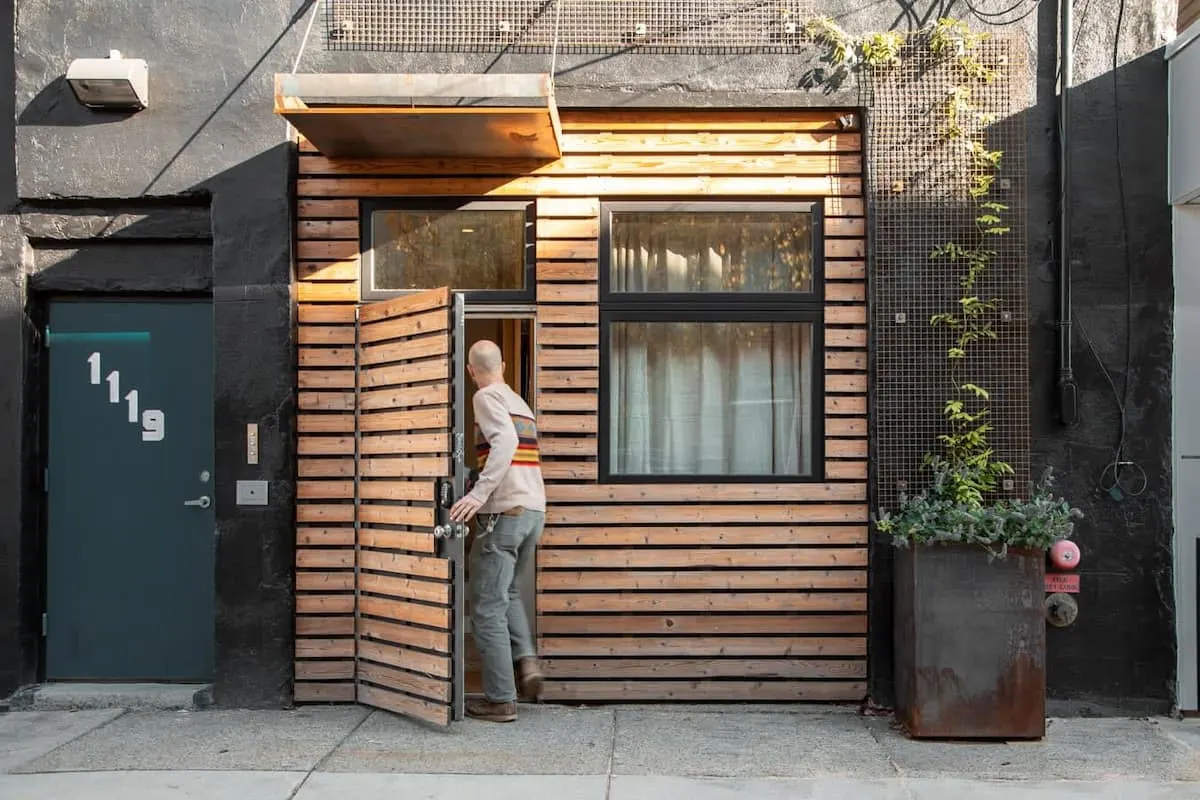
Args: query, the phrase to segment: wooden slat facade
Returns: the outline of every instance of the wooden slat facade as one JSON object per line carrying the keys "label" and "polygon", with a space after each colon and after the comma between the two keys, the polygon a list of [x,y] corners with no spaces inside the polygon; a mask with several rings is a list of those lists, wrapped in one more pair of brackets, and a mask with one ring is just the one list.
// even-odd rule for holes
{"label": "wooden slat facade", "polygon": [[450,724],[454,694],[454,565],[439,554],[435,535],[435,480],[451,475],[450,403],[452,399],[451,296],[445,288],[362,305],[358,314],[358,533],[356,698],[362,703],[415,717],[443,726]]}
{"label": "wooden slat facade", "polygon": [[[355,700],[355,455],[355,359],[359,269],[358,255],[359,203],[354,199],[320,200],[300,199],[297,205],[296,237],[298,258],[296,265],[296,296],[298,304],[298,449],[295,701],[300,702],[351,702]],[[315,254],[331,252],[334,243],[351,244],[356,252],[349,259]]]}
{"label": "wooden slat facade", "polygon": [[[866,695],[867,567],[867,318],[861,135],[840,130],[832,111],[704,112],[562,111],[564,157],[551,163],[438,159],[391,161],[328,160],[301,142],[297,231],[301,358],[301,493],[298,561],[297,700],[348,699],[354,688],[344,652],[354,630],[343,587],[353,564],[352,466],[355,442],[344,415],[353,415],[353,371],[345,375],[339,351],[353,345],[353,306],[359,295],[358,200],[393,195],[534,198],[537,240],[536,398],[549,498],[548,523],[538,561],[537,631],[547,676],[544,698],[553,701],[649,700],[858,701]],[[824,475],[818,483],[599,485],[599,209],[607,197],[669,199],[822,198],[825,220]]]}
{"label": "wooden slat facade", "polygon": [[1200,19],[1200,0],[1180,0],[1178,5],[1177,22],[1177,33],[1184,33],[1190,26]]}

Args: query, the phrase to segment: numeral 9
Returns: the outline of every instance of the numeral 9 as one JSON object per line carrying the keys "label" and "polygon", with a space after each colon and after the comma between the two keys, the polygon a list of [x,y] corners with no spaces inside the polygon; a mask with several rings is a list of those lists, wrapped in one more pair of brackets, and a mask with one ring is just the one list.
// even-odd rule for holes
{"label": "numeral 9", "polygon": [[152,409],[148,409],[142,412],[142,441],[153,442],[162,441],[165,437],[165,414],[160,410]]}

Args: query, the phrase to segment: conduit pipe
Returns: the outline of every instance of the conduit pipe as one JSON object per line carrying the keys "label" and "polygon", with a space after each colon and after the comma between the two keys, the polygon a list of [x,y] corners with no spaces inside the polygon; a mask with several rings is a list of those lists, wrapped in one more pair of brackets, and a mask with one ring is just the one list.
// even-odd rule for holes
{"label": "conduit pipe", "polygon": [[1058,348],[1057,400],[1060,422],[1065,425],[1075,425],[1078,416],[1077,391],[1072,362],[1072,275],[1071,252],[1070,161],[1070,99],[1073,80],[1073,0],[1060,0],[1059,60],[1060,74],[1059,141],[1060,152],[1059,169],[1060,186],[1059,231],[1059,297],[1057,326]]}

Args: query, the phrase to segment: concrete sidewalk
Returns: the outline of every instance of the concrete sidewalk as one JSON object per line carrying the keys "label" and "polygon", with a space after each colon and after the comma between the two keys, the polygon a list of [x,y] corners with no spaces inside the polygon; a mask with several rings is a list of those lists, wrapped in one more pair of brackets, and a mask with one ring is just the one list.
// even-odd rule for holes
{"label": "concrete sidewalk", "polygon": [[1165,800],[1200,797],[1200,723],[1162,719],[1055,719],[1043,743],[951,744],[907,741],[885,717],[862,717],[851,711],[769,706],[626,706],[576,709],[550,706],[521,706],[521,720],[508,726],[466,721],[445,732],[384,713],[346,707],[305,708],[295,711],[79,712],[14,712],[0,715],[0,798],[7,800],[145,800],[161,798],[212,800],[474,799],[523,800],[552,796],[568,800],[631,800],[739,798],[833,800],[971,800],[1087,798]]}

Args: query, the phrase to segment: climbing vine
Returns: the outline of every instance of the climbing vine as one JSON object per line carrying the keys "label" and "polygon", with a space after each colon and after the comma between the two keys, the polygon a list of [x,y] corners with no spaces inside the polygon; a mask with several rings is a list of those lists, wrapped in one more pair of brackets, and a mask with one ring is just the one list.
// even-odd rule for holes
{"label": "climbing vine", "polygon": [[[1069,536],[1078,511],[1050,493],[1050,474],[1045,477],[1029,500],[996,500],[992,495],[1015,470],[996,456],[988,436],[992,430],[990,393],[979,374],[982,347],[999,338],[997,324],[1002,314],[999,299],[985,293],[985,276],[997,255],[998,240],[1011,232],[1006,220],[1010,208],[993,195],[1005,154],[988,148],[984,132],[996,120],[978,109],[977,92],[1002,77],[1001,64],[991,62],[983,45],[989,34],[972,31],[964,21],[943,18],[914,33],[882,32],[853,37],[828,17],[811,20],[803,30],[822,49],[835,70],[852,70],[880,77],[913,57],[929,61],[951,71],[951,86],[935,110],[932,130],[944,145],[963,154],[966,169],[954,174],[961,182],[945,188],[971,204],[973,223],[958,239],[941,242],[930,250],[927,257],[957,271],[958,298],[927,320],[930,327],[950,333],[945,355],[950,383],[940,409],[946,426],[923,460],[933,475],[931,488],[914,497],[903,496],[896,513],[881,513],[875,524],[900,547],[915,542],[955,541],[980,543],[995,555],[1004,555],[1011,546],[1047,547],[1057,539]],[[904,191],[902,180],[894,191]]]}
{"label": "climbing vine", "polygon": [[960,270],[960,296],[953,307],[930,318],[929,325],[950,330],[953,339],[946,352],[951,378],[951,395],[944,401],[942,413],[949,429],[938,437],[942,453],[928,453],[925,462],[941,475],[940,487],[958,504],[977,509],[1005,476],[1013,474],[1012,466],[995,458],[987,435],[991,431],[989,390],[968,376],[972,347],[997,338],[996,319],[1000,311],[997,299],[980,295],[981,281],[996,254],[995,239],[1010,232],[1003,217],[1010,208],[990,197],[1004,157],[1002,151],[988,149],[981,132],[992,120],[977,110],[973,101],[976,87],[1001,77],[1000,69],[986,62],[979,50],[989,34],[972,32],[961,20],[944,18],[914,33],[885,32],[853,37],[829,18],[817,18],[805,27],[811,39],[826,49],[829,61],[837,68],[851,68],[862,71],[886,71],[899,65],[907,52],[923,47],[938,61],[950,65],[956,75],[941,112],[940,134],[948,143],[962,147],[969,157],[964,194],[975,204],[974,229],[969,241],[949,241],[932,248],[930,259],[945,262]]}

